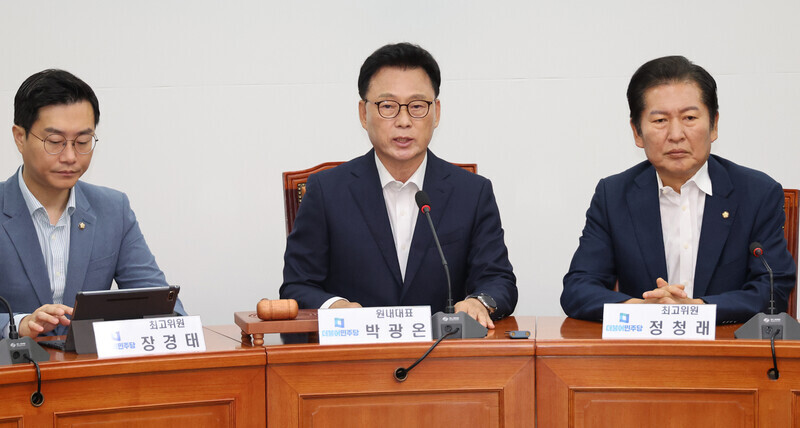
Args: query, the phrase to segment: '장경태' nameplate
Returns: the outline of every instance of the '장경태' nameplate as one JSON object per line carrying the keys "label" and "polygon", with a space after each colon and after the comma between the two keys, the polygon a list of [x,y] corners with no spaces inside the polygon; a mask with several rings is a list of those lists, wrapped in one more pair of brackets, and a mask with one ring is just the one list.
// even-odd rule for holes
{"label": "'\uc7a5\uacbd\ud0dc' nameplate", "polygon": [[99,358],[123,357],[162,354],[197,352],[205,351],[205,345],[202,324],[200,316],[185,316],[183,317],[166,317],[97,322],[93,323],[97,353]]}

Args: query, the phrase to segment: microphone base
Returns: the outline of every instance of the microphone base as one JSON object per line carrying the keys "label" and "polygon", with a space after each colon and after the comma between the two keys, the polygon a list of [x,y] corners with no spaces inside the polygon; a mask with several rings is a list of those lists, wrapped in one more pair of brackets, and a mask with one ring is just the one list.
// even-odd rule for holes
{"label": "microphone base", "polygon": [[794,318],[784,312],[776,315],[770,315],[763,313],[759,313],[755,315],[748,321],[735,331],[735,337],[738,339],[771,339],[774,335],[776,340],[800,340],[800,323]]}
{"label": "microphone base", "polygon": [[0,342],[0,366],[4,365],[21,364],[28,364],[29,360],[25,358],[26,355],[36,362],[49,361],[51,355],[30,337],[25,336],[17,339],[3,338]]}
{"label": "microphone base", "polygon": [[460,338],[465,339],[486,337],[488,330],[472,317],[468,316],[465,312],[451,313],[438,312],[431,316],[432,335],[433,339],[437,340],[454,330],[458,328],[459,332],[450,336],[447,339]]}

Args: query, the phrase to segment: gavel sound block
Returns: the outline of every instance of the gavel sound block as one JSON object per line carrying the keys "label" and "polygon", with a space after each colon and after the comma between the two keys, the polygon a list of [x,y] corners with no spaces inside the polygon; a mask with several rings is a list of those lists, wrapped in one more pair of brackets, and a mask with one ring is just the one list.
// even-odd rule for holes
{"label": "gavel sound block", "polygon": [[317,310],[313,309],[298,310],[298,303],[294,299],[280,300],[263,299],[257,303],[256,312],[234,312],[234,321],[241,329],[242,343],[251,344],[251,334],[253,345],[260,346],[264,345],[263,334],[268,333],[295,333],[314,332],[318,330],[317,315]]}

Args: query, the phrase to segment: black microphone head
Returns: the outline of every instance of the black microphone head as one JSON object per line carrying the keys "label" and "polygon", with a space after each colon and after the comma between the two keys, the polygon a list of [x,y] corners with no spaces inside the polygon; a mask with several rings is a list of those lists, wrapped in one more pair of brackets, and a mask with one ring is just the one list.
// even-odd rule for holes
{"label": "black microphone head", "polygon": [[752,242],[749,247],[750,253],[756,257],[759,257],[763,255],[763,250],[762,245],[758,242]]}
{"label": "black microphone head", "polygon": [[430,201],[429,197],[426,192],[425,193],[422,189],[415,194],[415,200],[418,206],[421,210],[425,211],[425,207],[427,207],[429,211],[430,209]]}

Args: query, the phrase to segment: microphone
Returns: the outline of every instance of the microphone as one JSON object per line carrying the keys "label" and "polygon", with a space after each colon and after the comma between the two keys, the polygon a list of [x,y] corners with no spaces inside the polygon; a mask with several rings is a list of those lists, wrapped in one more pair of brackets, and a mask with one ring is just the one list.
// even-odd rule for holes
{"label": "microphone", "polygon": [[763,250],[762,245],[758,242],[754,242],[750,244],[750,253],[754,255],[757,258],[761,260],[767,271],[769,275],[770,283],[770,315],[775,315],[774,287],[773,272],[766,260],[763,256]]}
{"label": "microphone", "polygon": [[432,335],[434,339],[439,339],[447,336],[465,338],[484,338],[487,334],[489,330],[474,319],[463,312],[455,313],[452,295],[452,288],[449,268],[430,214],[430,200],[426,192],[420,190],[415,195],[416,202],[421,211],[426,217],[433,236],[434,241],[440,256],[447,280],[448,294],[447,305],[444,312],[437,312],[432,317]]}
{"label": "microphone", "polygon": [[756,258],[760,259],[769,275],[770,281],[770,299],[769,314],[759,313],[755,315],[743,325],[735,331],[735,337],[742,339],[788,339],[793,340],[800,339],[800,323],[785,312],[775,315],[774,285],[773,272],[766,260],[764,256],[763,246],[758,242],[752,242],[749,247],[750,253]]}
{"label": "microphone", "polygon": [[20,338],[14,321],[14,316],[9,303],[6,299],[0,296],[0,300],[5,306],[9,315],[9,336],[0,340],[0,365],[7,365],[25,363],[36,361],[49,361],[51,355],[31,338],[27,336]]}
{"label": "microphone", "polygon": [[444,312],[448,314],[453,314],[455,313],[452,295],[451,281],[449,267],[445,257],[436,231],[430,215],[430,200],[426,192],[420,190],[415,195],[415,199],[418,206],[425,215],[432,232],[433,238],[440,256],[442,264],[444,268],[446,276],[448,289],[448,294],[447,305]]}

